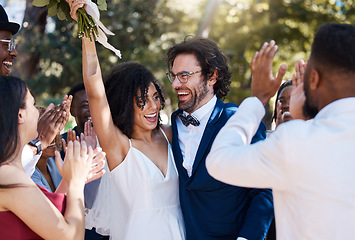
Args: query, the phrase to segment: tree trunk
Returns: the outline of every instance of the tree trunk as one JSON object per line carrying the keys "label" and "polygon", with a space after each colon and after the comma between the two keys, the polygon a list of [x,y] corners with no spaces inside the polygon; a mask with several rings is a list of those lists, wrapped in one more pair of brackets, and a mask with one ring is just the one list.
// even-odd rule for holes
{"label": "tree trunk", "polygon": [[208,3],[207,1],[205,12],[203,16],[199,25],[199,27],[196,34],[196,37],[201,37],[208,38],[209,33],[211,29],[211,26],[213,22],[215,14],[217,11],[219,4],[223,1],[221,0],[208,0]]}
{"label": "tree trunk", "polygon": [[32,0],[26,0],[26,7],[22,27],[18,34],[15,36],[18,41],[18,45],[17,50],[19,54],[13,73],[15,75],[20,77],[25,80],[30,79],[40,70],[39,67],[40,53],[39,49],[42,43],[43,38],[45,34],[45,29],[47,22],[47,7],[36,7],[32,5]]}

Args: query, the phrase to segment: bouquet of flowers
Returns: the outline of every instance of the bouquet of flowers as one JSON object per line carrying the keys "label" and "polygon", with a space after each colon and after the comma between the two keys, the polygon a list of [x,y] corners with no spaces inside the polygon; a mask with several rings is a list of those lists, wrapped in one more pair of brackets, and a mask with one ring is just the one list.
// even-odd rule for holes
{"label": "bouquet of flowers", "polygon": [[[115,35],[105,27],[100,21],[100,17],[99,10],[107,10],[107,5],[106,0],[87,0],[85,6],[85,7],[78,9],[77,13],[78,31],[78,37],[85,37],[99,42],[105,47],[113,51],[117,56],[121,58],[120,51],[116,49],[107,42],[106,34],[111,35]],[[67,20],[71,23],[73,20],[70,15],[70,9],[69,5],[66,0],[33,0],[32,4],[37,7],[47,7],[48,11],[48,15],[51,17],[57,15],[60,20]]]}

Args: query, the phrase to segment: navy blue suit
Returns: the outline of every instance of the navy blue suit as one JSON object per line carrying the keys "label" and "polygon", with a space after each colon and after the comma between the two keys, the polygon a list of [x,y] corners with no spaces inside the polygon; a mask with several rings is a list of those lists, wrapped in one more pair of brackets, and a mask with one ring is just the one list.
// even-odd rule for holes
{"label": "navy blue suit", "polygon": [[[189,177],[186,170],[183,166],[183,160],[180,148],[176,123],[176,117],[182,110],[175,111],[172,115],[172,128],[173,134],[172,147],[175,160],[179,175],[179,180],[180,200],[186,228],[186,240],[215,240],[220,239],[231,240],[235,240],[239,237],[244,237],[250,240],[264,239],[274,215],[273,208],[272,191],[267,189],[253,189],[228,185],[212,178],[208,173],[206,168],[205,161],[214,140],[219,131],[236,111],[238,106],[231,103],[224,104],[219,98],[206,126],[195,158],[191,177]],[[266,130],[265,126],[262,122],[252,142],[256,142],[266,137]]]}

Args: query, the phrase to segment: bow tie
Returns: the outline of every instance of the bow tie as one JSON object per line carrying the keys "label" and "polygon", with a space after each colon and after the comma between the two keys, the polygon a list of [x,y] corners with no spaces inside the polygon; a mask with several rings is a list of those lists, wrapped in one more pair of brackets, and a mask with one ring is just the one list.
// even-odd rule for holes
{"label": "bow tie", "polygon": [[179,114],[181,115],[178,115],[182,122],[186,127],[190,124],[194,126],[199,126],[200,124],[199,120],[194,116],[190,114],[186,116],[183,115],[183,114]]}

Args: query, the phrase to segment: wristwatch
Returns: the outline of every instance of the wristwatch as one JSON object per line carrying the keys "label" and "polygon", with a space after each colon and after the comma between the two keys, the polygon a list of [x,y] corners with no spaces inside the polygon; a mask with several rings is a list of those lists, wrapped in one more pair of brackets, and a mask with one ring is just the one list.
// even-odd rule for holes
{"label": "wristwatch", "polygon": [[37,152],[36,155],[40,153],[42,150],[41,144],[40,140],[36,139],[32,139],[34,140],[31,140],[28,144],[32,146],[37,148]]}

